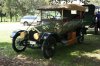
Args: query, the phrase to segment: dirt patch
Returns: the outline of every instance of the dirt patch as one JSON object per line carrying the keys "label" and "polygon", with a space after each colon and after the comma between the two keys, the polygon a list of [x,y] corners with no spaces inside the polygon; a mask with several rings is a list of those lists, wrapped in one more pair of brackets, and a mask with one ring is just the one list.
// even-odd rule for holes
{"label": "dirt patch", "polygon": [[58,66],[54,64],[49,61],[47,61],[43,62],[45,61],[41,59],[40,60],[34,59],[36,60],[29,59],[31,58],[26,58],[22,57],[22,58],[17,57],[13,58],[3,57],[5,56],[0,56],[0,66]]}
{"label": "dirt patch", "polygon": [[[37,66],[37,64],[33,63],[31,59],[31,61],[27,60],[23,60],[15,58],[13,59],[2,56],[0,56],[0,66]],[[39,66],[39,65],[38,64],[38,66]]]}

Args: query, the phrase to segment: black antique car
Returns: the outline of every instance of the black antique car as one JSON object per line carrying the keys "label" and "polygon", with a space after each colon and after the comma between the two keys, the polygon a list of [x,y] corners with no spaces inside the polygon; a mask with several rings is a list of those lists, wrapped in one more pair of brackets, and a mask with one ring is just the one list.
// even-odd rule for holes
{"label": "black antique car", "polygon": [[75,44],[76,42],[78,43],[82,43],[84,40],[84,35],[86,32],[85,24],[84,23],[83,18],[85,10],[85,7],[80,5],[72,4],[63,4],[65,5],[59,4],[55,4],[57,5],[51,5],[43,6],[37,9],[40,11],[41,15],[41,19],[40,24],[36,26],[32,26],[26,30],[24,30],[14,31],[12,34],[12,47],[16,52],[20,52],[24,51],[27,47],[34,48],[32,49],[37,48],[38,48],[42,50],[44,58],[50,58],[54,55],[55,45],[56,47],[58,42],[59,43],[66,45],[66,46],[69,45]]}
{"label": "black antique car", "polygon": [[94,33],[97,34],[98,34],[99,30],[98,32],[98,27],[100,26],[97,21],[96,16],[96,15],[100,9],[100,7],[98,6],[96,6],[92,4],[86,4],[88,5],[83,5],[86,9],[85,10],[83,18],[84,16],[83,21],[86,27],[87,25],[89,29],[90,28],[94,28]]}

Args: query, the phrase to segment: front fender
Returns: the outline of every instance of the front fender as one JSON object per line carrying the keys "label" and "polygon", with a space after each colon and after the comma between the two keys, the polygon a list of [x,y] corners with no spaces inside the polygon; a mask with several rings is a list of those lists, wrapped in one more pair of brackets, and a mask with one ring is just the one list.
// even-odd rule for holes
{"label": "front fender", "polygon": [[26,32],[27,34],[27,31],[23,30],[15,30],[17,31],[13,31],[10,37],[13,38],[17,35],[21,33],[19,32]]}
{"label": "front fender", "polygon": [[50,33],[47,32],[43,33],[42,34],[40,37],[42,37],[40,39],[44,40],[49,39],[47,38],[51,36],[54,37],[59,43],[60,39],[61,38],[57,35],[59,34],[54,33]]}
{"label": "front fender", "polygon": [[43,39],[41,40],[46,40],[52,33],[43,33],[40,38],[40,40]]}
{"label": "front fender", "polygon": [[[50,33],[44,32],[46,33],[41,33],[38,41],[36,42],[41,45],[44,43],[44,41],[46,41],[51,34],[52,33]],[[43,46],[41,46],[41,47],[42,47]]]}

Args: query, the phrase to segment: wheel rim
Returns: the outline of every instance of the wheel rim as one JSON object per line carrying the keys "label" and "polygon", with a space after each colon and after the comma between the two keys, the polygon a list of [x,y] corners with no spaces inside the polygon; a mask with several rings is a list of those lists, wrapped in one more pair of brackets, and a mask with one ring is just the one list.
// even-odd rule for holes
{"label": "wheel rim", "polygon": [[23,39],[19,36],[18,36],[15,41],[15,46],[18,50],[22,50],[25,46],[23,45],[24,43]]}
{"label": "wheel rim", "polygon": [[[44,52],[48,58],[52,57],[54,53],[54,50],[55,50],[55,44],[56,42],[54,41],[55,40],[54,38],[50,38],[50,39],[49,38],[45,46],[44,46],[45,49],[43,50]],[[54,39],[54,40],[53,39]],[[53,41],[52,40],[53,40]]]}
{"label": "wheel rim", "polygon": [[50,57],[54,54],[52,52],[54,51],[50,48],[46,49],[45,51],[47,55],[48,56]]}
{"label": "wheel rim", "polygon": [[[54,44],[51,42],[49,43],[48,41],[48,47],[46,49],[46,53],[48,56],[52,56],[53,54],[54,49],[55,50]],[[51,45],[50,46],[50,44],[51,44]]]}
{"label": "wheel rim", "polygon": [[52,38],[48,40],[48,47],[53,50],[55,49],[55,46],[54,46],[56,42],[54,38]]}

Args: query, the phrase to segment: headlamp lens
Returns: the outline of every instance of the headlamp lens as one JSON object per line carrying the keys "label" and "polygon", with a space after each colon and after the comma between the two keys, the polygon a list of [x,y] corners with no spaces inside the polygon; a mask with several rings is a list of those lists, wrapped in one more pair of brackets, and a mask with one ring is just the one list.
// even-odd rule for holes
{"label": "headlamp lens", "polygon": [[35,33],[33,36],[35,40],[38,40],[39,38],[39,33]]}

